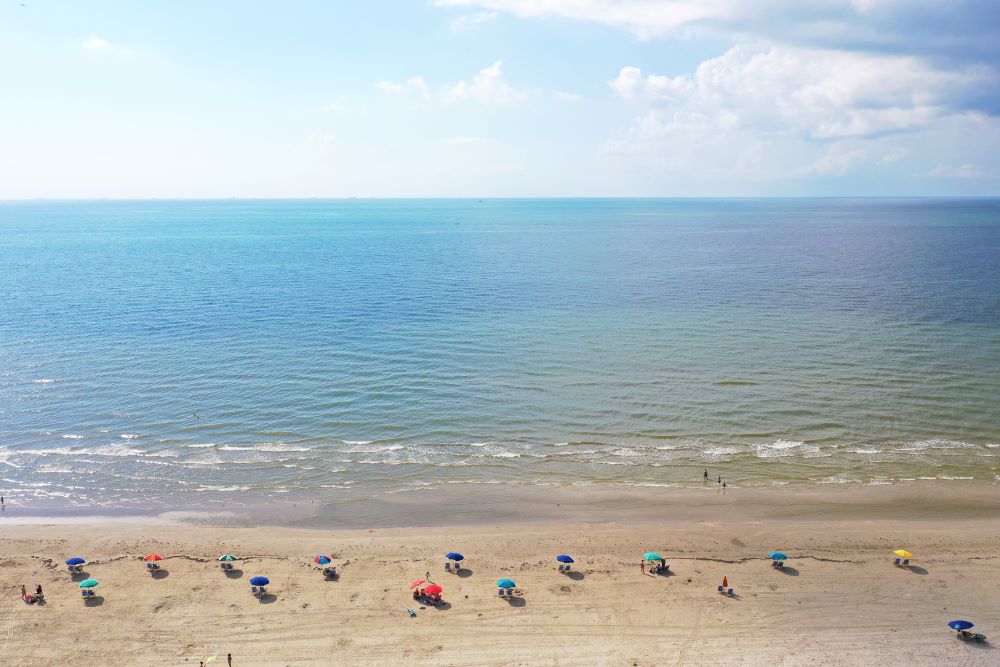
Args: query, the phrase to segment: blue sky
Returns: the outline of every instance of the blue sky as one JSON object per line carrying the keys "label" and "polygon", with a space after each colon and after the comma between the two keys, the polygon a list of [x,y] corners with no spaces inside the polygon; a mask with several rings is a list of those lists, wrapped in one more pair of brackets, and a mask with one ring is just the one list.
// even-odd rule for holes
{"label": "blue sky", "polygon": [[0,0],[0,198],[77,197],[615,196],[1000,195],[1000,3],[977,0],[478,0],[228,2],[164,1],[132,2]]}

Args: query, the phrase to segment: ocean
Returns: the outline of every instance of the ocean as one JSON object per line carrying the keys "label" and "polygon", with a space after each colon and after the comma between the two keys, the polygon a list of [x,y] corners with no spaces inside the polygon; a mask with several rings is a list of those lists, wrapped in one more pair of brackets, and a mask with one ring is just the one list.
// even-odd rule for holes
{"label": "ocean", "polygon": [[702,485],[703,469],[735,486],[996,482],[1000,473],[1000,200],[828,199],[130,201],[0,202],[0,491],[12,506],[39,510],[142,511],[246,502],[354,501],[469,484],[595,487],[681,487]]}

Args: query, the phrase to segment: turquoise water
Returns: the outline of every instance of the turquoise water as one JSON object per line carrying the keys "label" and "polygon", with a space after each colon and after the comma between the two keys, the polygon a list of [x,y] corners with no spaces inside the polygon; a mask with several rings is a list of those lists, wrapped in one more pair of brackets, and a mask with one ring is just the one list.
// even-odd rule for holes
{"label": "turquoise water", "polygon": [[233,499],[364,498],[411,489],[438,489],[454,483],[680,486],[699,483],[705,466],[737,486],[791,483],[890,483],[924,478],[996,480],[1000,460],[1000,200],[568,200],[360,201],[38,202],[0,203],[0,491],[24,506],[170,507]]}

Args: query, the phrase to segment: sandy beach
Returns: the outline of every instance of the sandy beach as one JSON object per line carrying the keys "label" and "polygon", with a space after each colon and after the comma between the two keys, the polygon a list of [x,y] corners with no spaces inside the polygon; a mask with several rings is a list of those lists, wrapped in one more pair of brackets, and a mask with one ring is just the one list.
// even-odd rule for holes
{"label": "sandy beach", "polygon": [[[996,664],[994,645],[960,642],[945,625],[950,619],[969,618],[990,638],[1000,627],[1000,537],[995,506],[970,517],[959,496],[938,485],[939,505],[955,509],[921,519],[923,503],[898,504],[893,518],[880,517],[878,495],[890,505],[901,498],[897,489],[875,490],[872,508],[804,499],[799,518],[773,516],[775,496],[740,498],[656,520],[621,509],[622,521],[517,523],[355,530],[195,526],[157,519],[5,519],[0,540],[0,664],[194,665],[213,656],[218,665],[232,652],[234,665],[425,664],[450,665],[621,665],[750,664],[771,665]],[[444,589],[445,608],[421,608],[410,596],[408,584],[428,572]],[[86,605],[62,562],[73,555],[87,558],[86,574],[100,580],[96,598]],[[649,550],[661,551],[671,565],[671,576],[651,576],[640,571],[640,555]],[[318,553],[331,553],[341,579],[326,582],[309,561]],[[496,580],[513,577],[523,595],[511,602],[497,598]],[[444,572],[444,551],[464,552],[467,569],[460,575]],[[273,596],[260,601],[250,595],[248,579],[268,575]],[[45,605],[26,605],[20,599],[21,583],[32,589],[39,583],[45,588]],[[139,558],[150,551],[164,554],[163,573],[153,579]],[[890,551],[903,547],[917,554],[910,569],[893,567]],[[764,554],[779,547],[790,555],[784,572],[773,569]],[[555,554],[570,553],[577,561],[572,576],[556,572]],[[223,574],[215,558],[227,551],[242,557],[232,574]],[[723,598],[715,589],[726,575],[737,596]]]}

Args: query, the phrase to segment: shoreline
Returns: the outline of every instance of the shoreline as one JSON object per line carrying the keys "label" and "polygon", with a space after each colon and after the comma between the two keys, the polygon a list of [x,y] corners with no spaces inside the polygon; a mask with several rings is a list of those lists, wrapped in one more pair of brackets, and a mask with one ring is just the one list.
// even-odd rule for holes
{"label": "shoreline", "polygon": [[719,487],[711,481],[702,488],[650,488],[605,486],[557,487],[458,485],[447,493],[414,491],[361,499],[346,499],[336,502],[220,503],[153,509],[64,508],[25,509],[9,503],[0,517],[0,526],[159,521],[174,525],[211,525],[223,527],[282,527],[336,530],[384,528],[602,523],[611,521],[718,520],[737,510],[740,515],[761,520],[848,520],[873,517],[888,520],[948,520],[974,518],[1000,518],[1000,497],[996,482],[935,480],[909,484],[873,485],[793,485],[770,487]]}

